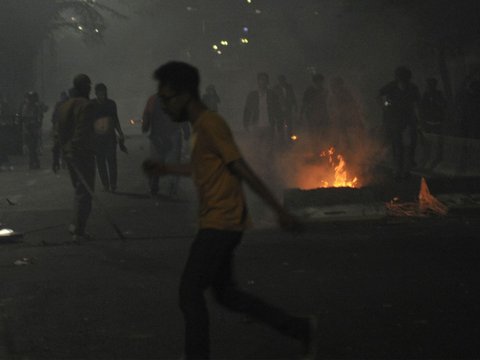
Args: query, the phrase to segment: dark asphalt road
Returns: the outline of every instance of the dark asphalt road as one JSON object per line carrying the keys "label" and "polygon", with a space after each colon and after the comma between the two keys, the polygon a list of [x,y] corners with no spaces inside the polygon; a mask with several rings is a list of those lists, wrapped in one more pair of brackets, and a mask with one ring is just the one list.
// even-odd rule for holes
{"label": "dark asphalt road", "polygon": [[[146,155],[146,144],[135,138],[130,144],[132,155],[121,159],[120,195],[100,194],[130,239],[120,242],[97,211],[94,215],[89,229],[97,236],[97,241],[81,245],[63,245],[70,213],[71,189],[65,174],[56,177],[48,171],[29,173],[20,167],[16,173],[0,173],[0,220],[27,234],[21,243],[0,245],[0,352],[0,358],[25,359],[177,359],[182,353],[182,317],[177,305],[177,285],[195,227],[195,203],[188,200],[192,195],[191,185],[185,179],[180,200],[163,199],[157,203],[145,196],[145,181],[138,170],[140,159]],[[476,215],[443,219],[403,220],[318,226],[301,235],[293,236],[271,229],[250,231],[238,251],[236,268],[240,285],[294,313],[317,314],[320,326],[318,337],[319,358],[480,358],[479,294],[480,254],[479,223]],[[213,357],[224,359],[299,359],[300,349],[298,344],[259,324],[227,312],[210,301]],[[23,266],[13,265],[20,258],[29,258],[31,263]],[[272,222],[262,215],[260,223],[266,228]],[[17,205],[10,205],[4,200],[7,196]]]}

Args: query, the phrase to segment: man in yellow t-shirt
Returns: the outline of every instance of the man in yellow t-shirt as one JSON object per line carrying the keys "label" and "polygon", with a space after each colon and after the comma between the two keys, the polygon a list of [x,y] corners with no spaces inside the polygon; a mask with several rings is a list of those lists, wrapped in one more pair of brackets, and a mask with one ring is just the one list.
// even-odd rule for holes
{"label": "man in yellow t-shirt", "polygon": [[192,176],[197,189],[199,200],[199,231],[192,245],[180,284],[180,305],[185,321],[185,359],[208,359],[210,355],[208,312],[204,297],[204,291],[211,287],[217,301],[232,311],[242,312],[268,324],[282,333],[298,339],[305,347],[305,354],[309,359],[314,357],[314,320],[307,317],[294,317],[241,290],[236,285],[233,276],[233,255],[248,224],[248,213],[242,185],[243,181],[277,213],[279,222],[286,230],[294,230],[298,225],[295,219],[287,213],[263,183],[244,161],[227,124],[221,116],[211,111],[201,102],[199,92],[200,77],[197,69],[185,63],[179,62],[170,62],[160,67],[155,73],[155,77],[158,82],[158,94],[165,110],[175,122],[189,121],[193,129],[193,150],[190,164],[165,165],[151,160],[145,161],[143,165],[145,171],[150,175],[177,175]]}

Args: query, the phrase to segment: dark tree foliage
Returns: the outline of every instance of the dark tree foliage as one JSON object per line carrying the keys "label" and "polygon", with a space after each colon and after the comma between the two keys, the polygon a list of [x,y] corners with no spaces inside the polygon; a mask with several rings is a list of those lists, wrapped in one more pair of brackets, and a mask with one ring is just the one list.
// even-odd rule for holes
{"label": "dark tree foliage", "polygon": [[106,27],[104,15],[107,12],[120,16],[116,11],[94,0],[1,0],[0,21],[0,91],[15,95],[31,86],[34,76],[36,58],[46,39],[53,37],[56,30],[69,29],[77,32],[85,41],[102,41],[102,37]]}

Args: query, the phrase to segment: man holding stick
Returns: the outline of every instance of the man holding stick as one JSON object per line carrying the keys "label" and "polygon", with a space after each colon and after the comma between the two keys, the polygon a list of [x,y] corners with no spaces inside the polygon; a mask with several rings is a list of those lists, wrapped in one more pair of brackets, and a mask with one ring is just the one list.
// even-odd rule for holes
{"label": "man holding stick", "polygon": [[286,212],[272,194],[242,158],[228,125],[220,115],[207,109],[200,99],[199,90],[200,77],[197,69],[188,64],[180,62],[170,62],[160,67],[155,73],[155,77],[158,82],[158,95],[166,111],[175,122],[190,122],[193,129],[193,146],[190,164],[167,165],[150,160],[145,161],[143,165],[145,172],[150,175],[174,175],[192,176],[199,196],[199,230],[190,250],[189,256],[182,277],[180,287],[180,306],[184,315],[185,325],[185,359],[208,359],[210,355],[209,322],[204,292],[211,287],[218,302],[232,311],[245,313],[269,325],[285,335],[298,339],[305,347],[305,355],[312,359],[314,338],[314,321],[309,318],[291,316],[279,309],[243,291],[236,285],[233,275],[233,264],[234,250],[239,244],[249,221],[245,197],[242,187],[243,181],[276,212],[280,225],[287,230],[295,230],[298,225],[296,219]]}

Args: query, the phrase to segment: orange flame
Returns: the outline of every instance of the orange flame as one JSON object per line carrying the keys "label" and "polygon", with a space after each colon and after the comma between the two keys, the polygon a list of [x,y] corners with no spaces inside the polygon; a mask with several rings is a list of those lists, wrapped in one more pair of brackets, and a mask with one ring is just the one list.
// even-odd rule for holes
{"label": "orange flame", "polygon": [[309,189],[333,187],[347,187],[354,188],[359,187],[359,182],[357,177],[351,177],[347,170],[347,164],[343,156],[339,154],[335,156],[335,147],[331,147],[327,150],[323,151],[319,154],[320,158],[328,158],[328,164],[327,166],[317,163],[304,166],[300,171],[297,178],[297,182],[299,187],[306,190]]}

